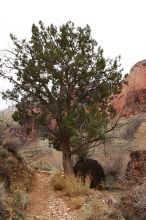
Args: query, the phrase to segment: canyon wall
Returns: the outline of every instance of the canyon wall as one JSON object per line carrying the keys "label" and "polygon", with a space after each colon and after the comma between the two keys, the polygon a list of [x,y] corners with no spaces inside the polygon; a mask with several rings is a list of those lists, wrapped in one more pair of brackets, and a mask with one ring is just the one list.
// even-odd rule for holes
{"label": "canyon wall", "polygon": [[144,60],[137,63],[132,67],[128,76],[127,79],[128,84],[124,84],[122,90],[120,94],[116,95],[114,99],[113,100],[113,105],[117,112],[123,114],[121,115],[125,116],[138,113],[141,112],[145,112],[146,110],[146,60]]}

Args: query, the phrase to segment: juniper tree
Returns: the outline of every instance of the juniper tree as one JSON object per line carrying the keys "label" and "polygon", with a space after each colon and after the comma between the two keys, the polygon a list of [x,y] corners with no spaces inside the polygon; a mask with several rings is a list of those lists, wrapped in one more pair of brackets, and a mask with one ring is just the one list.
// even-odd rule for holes
{"label": "juniper tree", "polygon": [[40,109],[39,113],[36,118],[40,124],[50,116],[56,120],[56,127],[52,129],[48,127],[48,134],[50,134],[55,145],[62,150],[63,158],[63,166],[66,174],[71,174],[73,170],[72,166],[71,155],[81,148],[83,150],[89,147],[92,142],[103,137],[109,118],[109,112],[111,111],[110,100],[112,94],[117,93],[120,89],[120,84],[122,76],[120,66],[120,57],[105,59],[103,50],[92,37],[90,28],[87,24],[84,28],[80,27],[75,27],[74,23],[68,22],[58,28],[53,25],[46,27],[40,20],[39,25],[32,24],[32,35],[30,40],[18,40],[15,35],[10,34],[13,44],[13,48],[6,51],[5,55],[1,57],[0,68],[0,76],[7,79],[13,84],[13,88],[1,93],[4,99],[9,99],[17,102],[17,112],[14,117],[22,123],[27,119],[20,114],[21,111],[27,109],[30,103],[31,103]]}

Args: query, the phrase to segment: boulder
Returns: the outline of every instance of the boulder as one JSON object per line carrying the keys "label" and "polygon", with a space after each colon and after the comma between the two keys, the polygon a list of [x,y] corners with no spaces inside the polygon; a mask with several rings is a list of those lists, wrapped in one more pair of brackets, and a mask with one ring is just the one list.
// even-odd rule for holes
{"label": "boulder", "polygon": [[130,155],[130,161],[128,163],[125,174],[126,179],[137,183],[142,183],[146,178],[146,151],[140,150],[139,150],[132,152]]}

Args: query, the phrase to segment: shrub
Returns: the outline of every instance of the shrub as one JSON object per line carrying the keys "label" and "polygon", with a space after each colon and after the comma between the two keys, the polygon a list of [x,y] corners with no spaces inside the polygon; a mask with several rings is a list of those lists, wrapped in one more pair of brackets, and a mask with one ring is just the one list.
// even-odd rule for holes
{"label": "shrub", "polygon": [[19,208],[24,209],[28,206],[29,200],[28,194],[25,192],[16,192],[14,198],[13,199],[12,206],[15,207]]}
{"label": "shrub", "polygon": [[145,220],[146,218],[146,182],[144,182],[144,183],[138,186],[135,186],[123,196],[121,203],[121,207],[123,215],[126,219],[131,220],[131,219],[136,220]]}
{"label": "shrub", "polygon": [[84,203],[84,204],[78,212],[78,219],[81,220],[123,220],[123,219],[119,210],[114,208],[109,207],[108,203],[107,203],[103,197],[103,195],[98,192],[99,193],[95,193],[91,196],[88,196],[86,199],[86,203]]}
{"label": "shrub", "polygon": [[8,219],[9,213],[4,204],[3,204],[5,200],[6,194],[5,183],[3,180],[0,184],[0,219],[3,220],[4,220]]}
{"label": "shrub", "polygon": [[136,187],[133,192],[134,194],[134,206],[140,213],[143,217],[146,215],[146,182],[145,182],[141,185]]}
{"label": "shrub", "polygon": [[54,190],[57,191],[61,191],[65,189],[65,178],[60,174],[62,173],[55,173],[57,174],[53,175],[50,182],[53,187]]}
{"label": "shrub", "polygon": [[16,220],[21,220],[25,219],[25,213],[24,211],[28,205],[29,201],[29,198],[27,193],[23,192],[16,192],[13,198],[12,204],[13,218],[11,219]]}
{"label": "shrub", "polygon": [[78,178],[73,177],[75,176],[69,176],[65,177],[65,190],[66,194],[70,197],[80,196],[83,195],[88,195],[90,193],[90,189],[89,187],[90,185],[88,181],[87,180],[85,184],[83,184],[83,182]]}

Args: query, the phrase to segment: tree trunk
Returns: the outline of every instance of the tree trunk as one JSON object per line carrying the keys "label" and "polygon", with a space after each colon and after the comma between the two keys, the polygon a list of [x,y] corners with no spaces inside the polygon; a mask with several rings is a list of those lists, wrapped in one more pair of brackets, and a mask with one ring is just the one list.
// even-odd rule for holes
{"label": "tree trunk", "polygon": [[64,139],[61,144],[62,153],[63,157],[63,165],[64,173],[67,175],[72,175],[74,174],[73,169],[73,165],[72,163],[70,149],[69,140]]}

